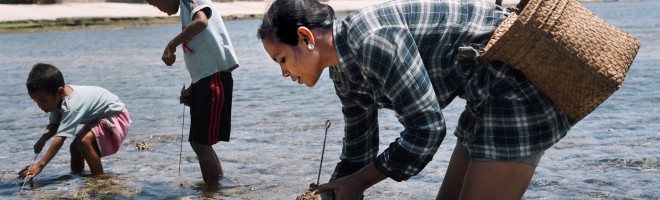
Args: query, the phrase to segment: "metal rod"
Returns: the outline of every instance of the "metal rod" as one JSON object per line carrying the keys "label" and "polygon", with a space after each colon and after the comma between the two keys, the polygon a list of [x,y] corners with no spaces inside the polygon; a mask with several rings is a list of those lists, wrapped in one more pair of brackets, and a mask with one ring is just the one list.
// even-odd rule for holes
{"label": "metal rod", "polygon": [[323,143],[323,147],[322,152],[320,164],[317,179],[317,184],[316,182],[317,187],[319,185],[320,177],[322,166],[324,155],[325,148],[326,144],[327,134],[329,128],[331,124],[330,120],[327,120],[325,123],[325,134]]}

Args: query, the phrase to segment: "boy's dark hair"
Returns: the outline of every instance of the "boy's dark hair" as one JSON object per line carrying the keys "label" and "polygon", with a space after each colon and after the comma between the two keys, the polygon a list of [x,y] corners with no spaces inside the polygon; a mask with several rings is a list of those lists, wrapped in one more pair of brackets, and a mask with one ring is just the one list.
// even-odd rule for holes
{"label": "boy's dark hair", "polygon": [[277,0],[273,2],[263,18],[262,24],[258,30],[257,37],[261,40],[279,41],[286,44],[293,45],[297,45],[298,39],[297,29],[302,26],[306,27],[310,29],[317,28],[331,30],[334,22],[335,14],[333,8],[326,4],[321,3],[317,0]]}
{"label": "boy's dark hair", "polygon": [[52,65],[43,63],[39,63],[34,65],[29,74],[26,85],[27,87],[28,93],[32,93],[40,91],[44,91],[48,94],[55,95],[59,87],[64,87],[65,82],[62,74],[60,70]]}

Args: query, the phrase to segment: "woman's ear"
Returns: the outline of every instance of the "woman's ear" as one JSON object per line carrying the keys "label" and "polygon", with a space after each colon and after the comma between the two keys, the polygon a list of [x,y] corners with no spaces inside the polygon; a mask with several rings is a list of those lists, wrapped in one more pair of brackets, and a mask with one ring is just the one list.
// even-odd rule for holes
{"label": "woman's ear", "polygon": [[297,31],[299,43],[301,43],[306,46],[312,44],[310,45],[315,45],[314,35],[313,34],[310,29],[306,28],[308,27],[300,26]]}

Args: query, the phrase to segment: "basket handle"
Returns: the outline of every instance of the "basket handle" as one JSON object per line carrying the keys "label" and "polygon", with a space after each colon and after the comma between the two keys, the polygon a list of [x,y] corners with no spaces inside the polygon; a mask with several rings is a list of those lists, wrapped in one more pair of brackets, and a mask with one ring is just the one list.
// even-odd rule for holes
{"label": "basket handle", "polygon": [[[516,7],[515,13],[520,14],[521,11],[525,8],[529,1],[530,0],[520,0]],[[502,0],[495,0],[495,4],[499,5],[497,6],[502,6]]]}
{"label": "basket handle", "polygon": [[516,8],[518,9],[517,13],[518,12],[517,14],[521,14],[519,13],[525,8],[529,1],[530,0],[519,0],[521,1],[517,4]]}

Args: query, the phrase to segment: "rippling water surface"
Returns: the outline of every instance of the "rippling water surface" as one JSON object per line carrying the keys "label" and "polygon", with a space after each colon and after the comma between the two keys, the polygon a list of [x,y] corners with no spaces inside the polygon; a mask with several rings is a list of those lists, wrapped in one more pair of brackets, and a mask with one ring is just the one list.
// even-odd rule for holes
{"label": "rippling water surface", "polygon": [[[339,103],[327,74],[323,75],[316,87],[308,88],[282,78],[279,69],[265,53],[255,35],[260,20],[225,21],[242,66],[235,72],[232,137],[230,143],[220,143],[214,146],[225,170],[225,177],[220,181],[224,188],[217,193],[205,193],[195,183],[202,180],[196,158],[188,144],[184,143],[179,174],[179,155],[182,124],[187,138],[188,114],[182,119],[183,108],[178,102],[178,90],[190,80],[181,60],[166,68],[159,59],[167,41],[180,30],[179,25],[171,25],[137,28],[0,35],[0,86],[1,109],[0,127],[0,199],[26,198],[189,199],[206,198],[229,199],[293,199],[316,180],[322,145],[325,120],[331,120],[321,178],[321,182],[327,182],[340,153],[343,121]],[[660,199],[660,114],[660,67],[660,11],[660,2],[654,1],[589,3],[584,4],[598,15],[641,40],[642,47],[622,87],[592,114],[576,125],[562,141],[546,152],[525,195],[525,199]],[[103,86],[118,95],[130,111],[134,123],[121,150],[116,154],[102,159],[108,178],[97,180],[69,174],[68,139],[58,154],[34,181],[21,192],[21,182],[15,174],[33,158],[32,148],[47,123],[47,117],[28,97],[24,84],[31,66],[38,62],[52,63],[62,70],[69,84]],[[366,191],[366,199],[433,199],[442,181],[455,140],[449,133],[433,161],[418,175],[405,182],[384,181]],[[402,129],[391,111],[383,110],[380,115],[381,150],[394,140]],[[445,110],[449,132],[453,130],[464,103],[457,100]],[[151,148],[146,151],[135,150],[136,142],[147,142]]]}

